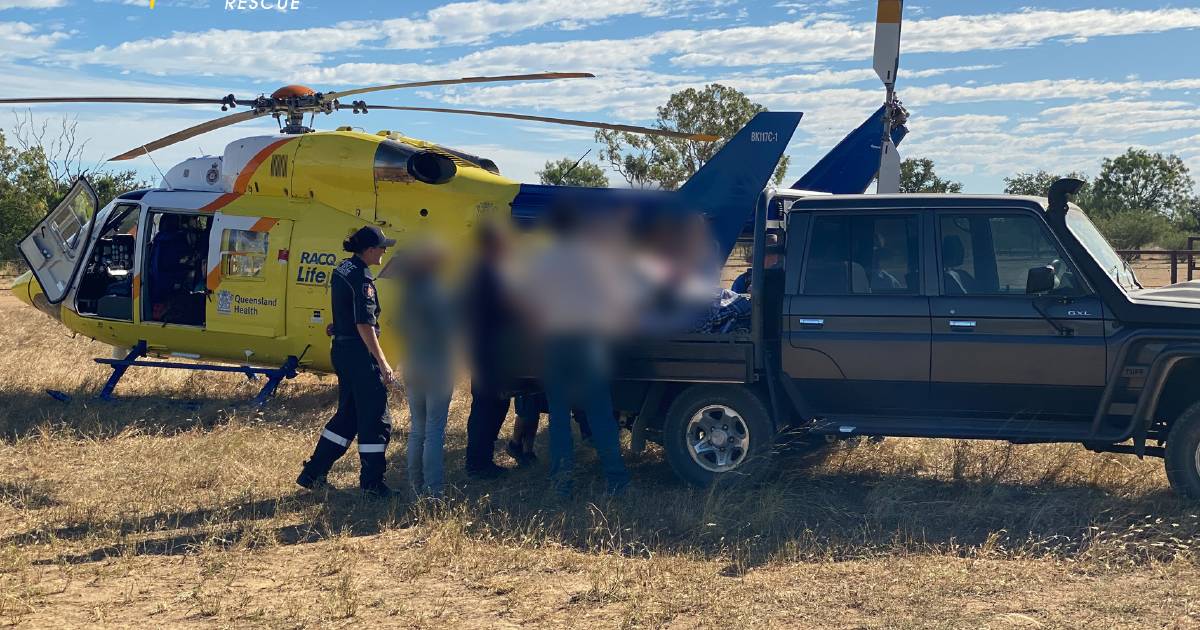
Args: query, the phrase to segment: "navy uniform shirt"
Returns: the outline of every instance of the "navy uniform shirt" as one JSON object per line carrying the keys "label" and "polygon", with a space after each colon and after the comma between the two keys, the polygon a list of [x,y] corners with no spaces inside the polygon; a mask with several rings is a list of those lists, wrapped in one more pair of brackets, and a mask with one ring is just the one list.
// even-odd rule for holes
{"label": "navy uniform shirt", "polygon": [[332,315],[332,334],[337,337],[348,337],[359,338],[357,324],[368,324],[378,328],[378,318],[380,311],[373,275],[367,265],[356,255],[342,261],[334,270],[331,285]]}

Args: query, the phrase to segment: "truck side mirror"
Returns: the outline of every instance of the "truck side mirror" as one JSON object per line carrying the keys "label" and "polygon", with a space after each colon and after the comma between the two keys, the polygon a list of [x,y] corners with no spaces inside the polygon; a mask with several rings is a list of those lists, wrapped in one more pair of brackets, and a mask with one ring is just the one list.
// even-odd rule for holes
{"label": "truck side mirror", "polygon": [[1038,294],[1050,292],[1055,289],[1056,275],[1054,267],[1049,265],[1032,268],[1028,271],[1026,289],[1026,294]]}

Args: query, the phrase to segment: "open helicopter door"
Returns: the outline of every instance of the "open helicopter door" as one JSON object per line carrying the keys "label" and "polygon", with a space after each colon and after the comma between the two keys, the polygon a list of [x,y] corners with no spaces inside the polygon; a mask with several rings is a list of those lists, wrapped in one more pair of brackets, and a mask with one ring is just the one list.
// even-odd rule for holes
{"label": "open helicopter door", "polygon": [[285,334],[285,299],[289,278],[289,252],[292,222],[272,218],[237,216],[216,214],[209,238],[207,287],[209,294],[206,309],[206,329],[216,331],[279,338]]}
{"label": "open helicopter door", "polygon": [[48,214],[20,244],[19,248],[34,275],[40,284],[49,303],[54,304],[61,303],[70,291],[83,261],[83,255],[89,240],[94,218],[99,206],[97,196],[89,182],[83,177],[79,177],[64,200]]}

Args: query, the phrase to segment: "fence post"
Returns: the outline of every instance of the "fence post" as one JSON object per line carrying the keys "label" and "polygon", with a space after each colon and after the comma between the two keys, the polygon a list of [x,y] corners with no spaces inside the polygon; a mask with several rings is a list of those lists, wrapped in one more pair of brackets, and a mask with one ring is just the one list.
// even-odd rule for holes
{"label": "fence post", "polygon": [[1171,285],[1178,283],[1178,270],[1177,266],[1178,260],[1178,252],[1173,249],[1170,253],[1171,261]]}

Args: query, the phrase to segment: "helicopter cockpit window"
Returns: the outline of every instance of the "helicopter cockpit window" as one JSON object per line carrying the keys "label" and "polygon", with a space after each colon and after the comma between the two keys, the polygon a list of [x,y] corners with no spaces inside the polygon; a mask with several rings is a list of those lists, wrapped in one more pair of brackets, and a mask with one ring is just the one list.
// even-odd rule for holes
{"label": "helicopter cockpit window", "polygon": [[80,314],[108,319],[132,321],[133,312],[132,279],[136,237],[140,215],[138,204],[120,204],[113,209],[101,229],[81,278],[76,296],[76,306]]}
{"label": "helicopter cockpit window", "polygon": [[256,232],[244,230],[226,229],[222,235],[222,275],[229,278],[263,279],[263,270],[269,249],[269,234],[265,232]]}

